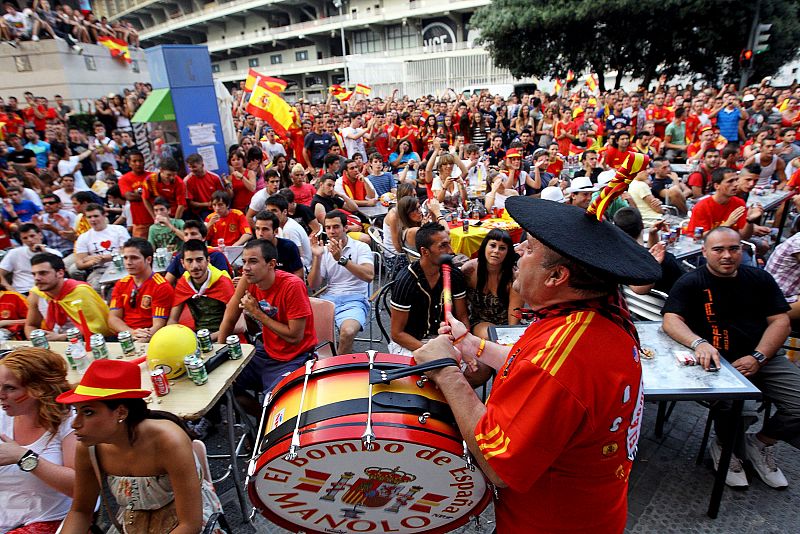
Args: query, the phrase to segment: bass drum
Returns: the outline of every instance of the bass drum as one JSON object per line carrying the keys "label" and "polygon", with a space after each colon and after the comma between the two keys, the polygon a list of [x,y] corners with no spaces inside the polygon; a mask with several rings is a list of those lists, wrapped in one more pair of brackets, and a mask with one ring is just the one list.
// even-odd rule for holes
{"label": "bass drum", "polygon": [[[473,466],[446,401],[433,384],[416,375],[373,386],[371,424],[375,436],[371,450],[361,441],[367,427],[369,408],[369,357],[365,354],[352,354],[329,358],[315,363],[308,378],[300,421],[300,447],[293,459],[288,455],[297,418],[306,370],[301,367],[275,386],[261,422],[261,438],[248,471],[248,490],[252,503],[270,521],[295,532],[320,533],[361,533],[365,532],[444,533],[461,526],[487,506],[491,493],[482,472]],[[414,360],[406,356],[375,354],[375,369],[391,370],[411,366]]]}

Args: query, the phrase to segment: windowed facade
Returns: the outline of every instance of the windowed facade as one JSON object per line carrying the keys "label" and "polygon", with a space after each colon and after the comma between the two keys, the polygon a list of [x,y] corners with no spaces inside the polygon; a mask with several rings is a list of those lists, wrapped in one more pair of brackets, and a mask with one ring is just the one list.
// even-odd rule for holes
{"label": "windowed facade", "polygon": [[230,62],[230,66],[231,70],[235,71],[238,70],[237,60],[231,60]]}
{"label": "windowed facade", "polygon": [[211,66],[212,70],[212,73],[218,73],[220,72],[220,68],[219,64],[212,64]]}
{"label": "windowed facade", "polygon": [[303,51],[299,51],[295,52],[295,61],[307,61],[308,59],[308,51],[304,50]]}
{"label": "windowed facade", "polygon": [[410,25],[395,25],[386,28],[387,45],[387,49],[390,50],[407,49],[419,46],[419,36]]}
{"label": "windowed facade", "polygon": [[259,60],[256,56],[256,58],[252,58],[248,59],[248,63],[249,67],[254,68],[259,66]]}
{"label": "windowed facade", "polygon": [[353,32],[353,49],[352,53],[357,54],[369,53],[382,51],[383,49],[380,36],[371,30],[365,30],[361,31]]}
{"label": "windowed facade", "polygon": [[270,55],[270,62],[272,65],[281,64],[282,62],[282,55],[280,54]]}

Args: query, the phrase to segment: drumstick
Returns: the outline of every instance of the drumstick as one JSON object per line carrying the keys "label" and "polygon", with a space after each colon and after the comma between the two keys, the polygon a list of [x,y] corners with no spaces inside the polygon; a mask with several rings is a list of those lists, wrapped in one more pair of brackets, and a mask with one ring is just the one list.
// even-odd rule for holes
{"label": "drumstick", "polygon": [[452,303],[451,280],[451,267],[453,256],[448,254],[440,256],[440,261],[442,273],[442,279],[443,289],[442,293],[444,314],[445,323],[448,319],[448,315],[452,315]]}

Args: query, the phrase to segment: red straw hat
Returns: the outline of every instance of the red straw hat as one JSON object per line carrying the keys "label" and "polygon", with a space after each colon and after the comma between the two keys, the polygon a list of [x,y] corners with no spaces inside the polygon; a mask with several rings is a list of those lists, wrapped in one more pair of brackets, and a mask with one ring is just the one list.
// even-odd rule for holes
{"label": "red straw hat", "polygon": [[55,400],[60,403],[69,404],[98,400],[115,399],[129,399],[144,398],[150,395],[150,391],[141,389],[141,371],[137,364],[127,361],[104,359],[93,361],[87,369],[76,389],[60,394]]}
{"label": "red straw hat", "polygon": [[522,154],[519,148],[510,148],[506,153],[505,157],[508,158],[521,158]]}

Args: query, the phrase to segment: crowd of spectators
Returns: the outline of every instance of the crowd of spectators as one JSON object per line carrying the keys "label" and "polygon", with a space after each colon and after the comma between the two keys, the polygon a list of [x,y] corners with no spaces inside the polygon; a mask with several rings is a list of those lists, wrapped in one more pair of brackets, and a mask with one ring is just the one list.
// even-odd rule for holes
{"label": "crowd of spectators", "polygon": [[[62,340],[69,318],[45,311],[56,303],[65,278],[85,280],[102,299],[91,315],[110,336],[127,329],[144,342],[165,324],[210,325],[215,341],[249,326],[262,331],[264,341],[239,385],[244,389],[267,390],[282,373],[302,365],[317,342],[307,293],[325,288],[319,297],[334,302],[339,354],[351,352],[356,334],[371,320],[370,294],[381,285],[392,281],[390,351],[408,354],[436,334],[442,315],[441,257],[453,253],[448,223],[471,214],[501,213],[509,196],[525,195],[586,208],[631,151],[649,155],[652,162],[606,212],[607,218],[648,247],[665,270],[657,289],[669,293],[686,269],[667,252],[658,232],[666,230],[665,205],[669,203],[686,222],[687,240],[702,226],[701,239],[720,226],[730,227],[742,239],[762,238],[759,258],[766,259],[788,304],[768,308],[797,322],[800,317],[797,295],[800,276],[795,235],[770,254],[779,217],[767,221],[760,206],[745,207],[752,188],[796,192],[800,184],[800,87],[774,88],[767,83],[737,91],[735,87],[680,88],[661,79],[654,88],[596,94],[579,90],[553,95],[542,91],[510,96],[446,92],[444,96],[369,98],[358,95],[344,104],[333,97],[322,103],[294,102],[297,121],[285,134],[237,105],[232,109],[238,140],[228,148],[228,174],[215,174],[199,154],[187,154],[184,169],[156,130],[152,140],[157,165],[148,168],[132,137],[130,118],[151,89],[145,84],[97,102],[90,132],[70,122],[73,110],[57,98],[54,107],[46,99],[26,93],[23,107],[13,96],[3,102],[1,158],[3,207],[0,248],[13,250],[0,263],[4,294],[17,295],[0,322],[10,335],[22,337],[44,324],[49,338]],[[521,297],[514,288],[518,245],[505,230],[489,232],[476,255],[453,273],[454,315],[483,337],[492,324],[516,324],[526,317]],[[100,280],[119,255],[128,275],[109,292]],[[386,277],[378,280],[372,250],[380,250]],[[168,251],[167,265],[156,268],[157,249]],[[225,250],[244,247],[239,263],[226,256]],[[28,311],[20,304],[19,295],[27,295]],[[797,210],[796,198],[782,209]],[[234,90],[234,103],[244,101]]]}
{"label": "crowd of spectators", "polygon": [[105,16],[99,19],[90,11],[86,12],[72,8],[69,4],[58,4],[52,7],[48,0],[33,0],[29,2],[7,0],[3,3],[4,14],[0,21],[0,40],[14,47],[21,41],[36,41],[49,38],[66,41],[75,52],[82,53],[81,43],[97,43],[99,38],[110,37],[117,39],[131,46],[139,47],[138,33],[130,22],[119,21],[109,22]]}

